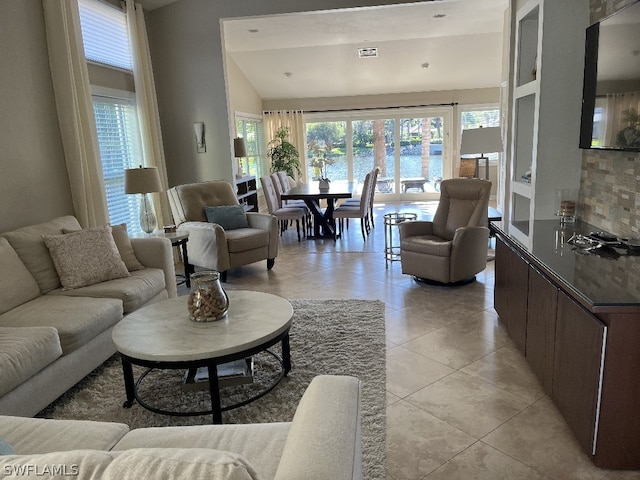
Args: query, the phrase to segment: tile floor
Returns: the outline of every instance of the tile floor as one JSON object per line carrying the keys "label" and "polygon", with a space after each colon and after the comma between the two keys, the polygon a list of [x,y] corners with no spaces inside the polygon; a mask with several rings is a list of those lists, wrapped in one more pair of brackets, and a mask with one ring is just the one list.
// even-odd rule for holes
{"label": "tile floor", "polygon": [[385,267],[383,213],[399,211],[418,213],[419,218],[429,218],[435,207],[434,201],[408,204],[375,204],[375,227],[367,240],[363,241],[358,220],[351,220],[350,229],[339,240],[304,240],[298,244],[294,228],[289,230],[281,238],[281,247],[274,269],[267,273],[265,261],[230,271],[225,289],[257,289],[290,298],[354,298],[383,300],[386,305],[387,367],[387,432],[389,480],[524,479],[640,479],[640,472],[605,471],[594,467],[580,449],[568,428],[500,324],[493,308],[494,269],[491,261],[473,284],[452,288],[421,285],[402,273],[399,261]]}

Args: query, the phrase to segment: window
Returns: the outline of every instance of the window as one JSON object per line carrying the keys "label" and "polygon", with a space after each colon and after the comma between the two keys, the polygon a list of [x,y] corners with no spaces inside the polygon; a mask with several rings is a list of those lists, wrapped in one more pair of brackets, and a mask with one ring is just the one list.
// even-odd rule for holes
{"label": "window", "polygon": [[111,92],[92,95],[96,125],[110,220],[111,224],[126,223],[130,234],[137,233],[142,231],[139,224],[139,199],[137,195],[128,195],[124,193],[124,169],[139,167],[142,163],[143,158],[134,96],[125,92]]}
{"label": "window", "polygon": [[[93,103],[103,175],[105,185],[110,224],[126,223],[129,234],[141,232],[139,217],[139,199],[137,195],[128,195],[124,193],[124,173],[125,169],[138,167],[144,163],[141,143],[141,139],[134,93],[93,86]],[[84,48],[87,60],[109,67],[131,71],[132,67],[131,55],[125,14],[121,10],[96,0],[78,0]]]}
{"label": "window", "polygon": [[130,71],[132,70],[132,62],[126,22],[126,16],[123,11],[96,0],[78,0],[84,49],[87,60],[101,64]]}
{"label": "window", "polygon": [[[463,130],[484,127],[500,127],[500,112],[498,106],[481,106],[483,107],[467,108],[461,111],[461,126],[460,135]],[[490,163],[496,163],[499,157],[499,153],[486,153],[485,156],[489,158]]]}
{"label": "window", "polygon": [[[305,116],[306,134],[305,166],[308,180],[316,180],[321,174],[335,181],[354,181],[362,183],[367,173],[374,168],[380,169],[375,192],[382,194],[436,194],[439,180],[450,175],[451,168],[445,160],[446,145],[451,121],[451,108],[409,108],[405,109],[373,111],[365,113],[358,111],[340,113],[338,119],[336,113],[309,114]],[[423,184],[416,188],[402,180],[424,178]]]}
{"label": "window", "polygon": [[242,159],[244,172],[257,178],[262,177],[267,170],[265,167],[266,157],[264,151],[264,135],[262,119],[236,115],[236,135],[245,139],[247,150],[247,157]]}

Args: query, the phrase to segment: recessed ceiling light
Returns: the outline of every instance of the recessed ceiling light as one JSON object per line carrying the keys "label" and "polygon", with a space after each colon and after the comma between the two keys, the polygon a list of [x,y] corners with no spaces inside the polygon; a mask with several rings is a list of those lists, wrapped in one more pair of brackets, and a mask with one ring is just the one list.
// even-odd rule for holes
{"label": "recessed ceiling light", "polygon": [[249,33],[258,33],[259,31],[259,30],[255,28],[252,28],[247,30]]}
{"label": "recessed ceiling light", "polygon": [[430,64],[428,62],[424,62],[426,63],[421,64],[421,68],[425,69],[429,68]]}
{"label": "recessed ceiling light", "polygon": [[434,18],[438,19],[443,18],[447,15],[445,14],[440,13],[438,14],[433,15],[433,19]]}
{"label": "recessed ceiling light", "polygon": [[359,58],[373,58],[378,56],[378,49],[375,47],[368,47],[364,48],[359,48],[358,51]]}

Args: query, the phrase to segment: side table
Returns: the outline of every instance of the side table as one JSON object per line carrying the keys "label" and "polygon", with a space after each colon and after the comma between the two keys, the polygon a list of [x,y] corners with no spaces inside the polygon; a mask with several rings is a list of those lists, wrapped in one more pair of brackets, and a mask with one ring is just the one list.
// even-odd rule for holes
{"label": "side table", "polygon": [[385,266],[388,267],[388,263],[391,262],[400,260],[400,250],[399,239],[397,244],[395,244],[393,232],[393,227],[398,225],[403,222],[408,221],[412,221],[417,219],[417,213],[397,213],[388,213],[384,215],[384,227],[385,249]]}
{"label": "side table", "polygon": [[[187,245],[189,238],[189,233],[165,232],[159,231],[161,232],[154,232],[153,235],[168,238],[171,242],[173,247],[177,247],[181,248],[184,267],[184,282],[189,289],[190,287],[190,275],[192,272],[192,268],[188,261],[188,256]],[[177,284],[183,283],[182,281]]]}

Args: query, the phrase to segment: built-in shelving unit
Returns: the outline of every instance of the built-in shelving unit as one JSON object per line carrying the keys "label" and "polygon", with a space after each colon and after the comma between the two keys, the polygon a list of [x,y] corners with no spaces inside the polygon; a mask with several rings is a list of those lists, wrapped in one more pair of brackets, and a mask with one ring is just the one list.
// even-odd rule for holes
{"label": "built-in shelving unit", "polygon": [[236,189],[236,193],[238,200],[244,207],[246,212],[258,212],[258,201],[256,177],[247,175],[240,178],[235,178]]}
{"label": "built-in shelving unit", "polygon": [[508,176],[509,195],[506,201],[509,221],[513,224],[512,234],[527,245],[531,240],[533,220],[554,218],[557,211],[556,190],[575,190],[579,188],[582,152],[578,147],[579,136],[585,33],[589,20],[589,0],[530,0],[515,12],[515,49],[512,84],[513,94],[510,158]]}

